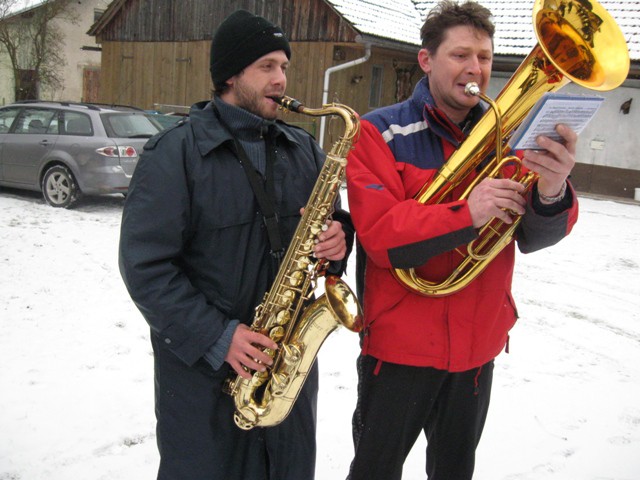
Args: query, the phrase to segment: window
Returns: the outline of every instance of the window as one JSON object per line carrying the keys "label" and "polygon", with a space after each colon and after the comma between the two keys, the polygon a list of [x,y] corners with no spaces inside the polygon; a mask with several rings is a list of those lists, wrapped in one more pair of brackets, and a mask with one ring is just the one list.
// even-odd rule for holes
{"label": "window", "polygon": [[0,111],[0,133],[8,133],[15,119],[19,112],[19,108],[7,108]]}
{"label": "window", "polygon": [[369,108],[376,108],[381,106],[381,102],[383,82],[383,67],[375,64],[372,68],[371,85],[369,101]]}
{"label": "window", "polygon": [[17,73],[15,89],[15,101],[34,99],[38,98],[38,93],[35,70],[19,69]]}
{"label": "window", "polygon": [[126,113],[115,114],[111,113],[101,115],[104,125],[109,137],[124,138],[149,138],[157,133],[159,129],[146,115]]}
{"label": "window", "polygon": [[57,116],[55,111],[43,109],[26,108],[18,118],[14,133],[21,134],[45,134],[50,133],[57,134],[57,126],[54,131],[48,131],[49,127],[53,123],[52,129],[57,123],[51,121]]}
{"label": "window", "polygon": [[63,112],[64,124],[64,134],[68,135],[87,136],[92,136],[93,134],[90,118],[86,115],[78,112],[65,111]]}

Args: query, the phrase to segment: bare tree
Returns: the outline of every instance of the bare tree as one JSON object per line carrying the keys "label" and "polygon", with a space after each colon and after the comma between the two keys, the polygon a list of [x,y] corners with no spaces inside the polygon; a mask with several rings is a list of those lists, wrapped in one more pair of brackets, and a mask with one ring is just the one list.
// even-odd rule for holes
{"label": "bare tree", "polygon": [[44,0],[32,8],[19,11],[19,0],[0,0],[0,50],[4,49],[9,57],[14,76],[16,100],[37,97],[41,89],[56,90],[63,86],[61,71],[66,62],[64,55],[64,35],[57,24],[58,21],[65,21],[72,24],[78,24],[78,17],[70,5],[72,0]]}

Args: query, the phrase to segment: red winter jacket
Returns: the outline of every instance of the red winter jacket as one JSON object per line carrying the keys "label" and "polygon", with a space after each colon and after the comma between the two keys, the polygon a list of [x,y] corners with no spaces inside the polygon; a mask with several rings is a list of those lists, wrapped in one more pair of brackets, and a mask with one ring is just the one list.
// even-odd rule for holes
{"label": "red winter jacket", "polygon": [[[460,129],[434,108],[426,79],[422,79],[410,100],[366,114],[361,121],[361,135],[348,159],[347,172],[349,207],[359,240],[367,255],[364,277],[364,307],[365,325],[362,352],[388,362],[417,366],[427,366],[450,371],[465,371],[479,366],[494,358],[505,346],[509,330],[516,321],[517,313],[511,290],[515,250],[513,240],[468,287],[446,297],[427,297],[410,292],[392,276],[391,268],[415,268],[419,275],[430,280],[440,280],[449,276],[460,256],[452,251],[477,237],[465,199],[429,206],[418,203],[412,198],[424,184],[429,181],[465,136]],[[577,218],[578,207],[574,191],[570,188],[562,204],[547,207],[531,201],[537,194],[530,194],[527,210],[517,233],[518,248],[526,253],[554,244],[569,233]],[[470,123],[476,123],[483,112],[478,108],[472,112]],[[462,185],[452,196],[458,198]]]}

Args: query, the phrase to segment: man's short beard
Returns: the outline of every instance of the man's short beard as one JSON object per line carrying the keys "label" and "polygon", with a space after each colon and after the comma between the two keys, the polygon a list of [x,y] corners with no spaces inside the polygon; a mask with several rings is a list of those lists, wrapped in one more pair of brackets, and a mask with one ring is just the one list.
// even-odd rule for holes
{"label": "man's short beard", "polygon": [[271,120],[275,119],[277,116],[277,111],[273,111],[273,113],[264,108],[262,102],[264,97],[254,90],[246,87],[242,80],[240,80],[235,82],[235,94],[238,106],[250,112],[259,117]]}

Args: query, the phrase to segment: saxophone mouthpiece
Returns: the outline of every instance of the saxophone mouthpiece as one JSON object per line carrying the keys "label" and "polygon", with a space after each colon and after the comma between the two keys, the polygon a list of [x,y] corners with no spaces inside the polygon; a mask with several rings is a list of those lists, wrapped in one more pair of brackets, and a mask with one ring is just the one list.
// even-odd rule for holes
{"label": "saxophone mouthpiece", "polygon": [[470,82],[466,84],[465,88],[465,92],[467,95],[474,96],[479,96],[480,94],[480,89],[477,83],[473,82]]}
{"label": "saxophone mouthpiece", "polygon": [[303,113],[301,109],[304,109],[304,105],[299,101],[293,98],[285,96],[280,97],[269,97],[277,103],[283,108],[298,113]]}

